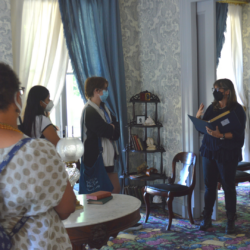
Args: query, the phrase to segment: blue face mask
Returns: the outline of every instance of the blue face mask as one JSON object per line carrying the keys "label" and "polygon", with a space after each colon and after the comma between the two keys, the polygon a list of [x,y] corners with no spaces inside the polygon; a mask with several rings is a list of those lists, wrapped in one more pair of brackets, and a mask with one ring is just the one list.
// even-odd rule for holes
{"label": "blue face mask", "polygon": [[103,90],[103,94],[104,95],[100,96],[101,101],[104,102],[105,102],[109,95],[108,90]]}

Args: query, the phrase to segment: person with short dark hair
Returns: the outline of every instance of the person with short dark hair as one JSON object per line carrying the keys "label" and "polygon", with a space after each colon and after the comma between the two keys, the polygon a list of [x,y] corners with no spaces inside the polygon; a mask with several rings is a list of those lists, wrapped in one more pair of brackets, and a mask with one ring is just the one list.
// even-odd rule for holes
{"label": "person with short dark hair", "polygon": [[[85,95],[88,100],[84,107],[82,114],[81,122],[82,132],[82,140],[84,144],[84,149],[83,162],[85,166],[92,167],[97,160],[99,153],[98,138],[101,138],[101,142],[103,149],[102,157],[105,168],[110,180],[114,187],[112,193],[120,193],[120,187],[119,183],[118,174],[114,170],[115,159],[119,154],[115,141],[119,139],[120,135],[120,126],[115,117],[111,113],[107,107],[104,103],[108,97],[108,81],[102,77],[98,77],[94,76],[89,78],[85,81]],[[80,191],[81,189],[81,182],[80,184]]]}
{"label": "person with short dark hair", "polygon": [[[68,235],[61,220],[68,218],[70,214],[75,211],[76,198],[72,188],[68,180],[68,176],[63,163],[56,151],[54,146],[49,142],[39,139],[31,139],[22,133],[17,126],[17,119],[21,112],[22,108],[22,89],[18,78],[12,69],[4,63],[0,63],[0,164],[1,168],[0,177],[0,223],[6,233],[10,234],[16,224],[19,229],[12,238],[12,249],[60,249],[71,250],[72,246]],[[25,219],[25,223],[21,223],[21,219]],[[2,248],[2,233],[1,235],[1,250]]]}
{"label": "person with short dark hair", "polygon": [[[204,136],[200,150],[202,158],[203,171],[205,186],[205,206],[203,214],[203,219],[200,225],[200,230],[206,230],[212,226],[211,219],[213,208],[216,199],[217,183],[220,174],[222,186],[224,190],[227,215],[226,234],[235,233],[236,205],[236,200],[235,179],[238,162],[242,161],[242,154],[241,150],[244,144],[245,129],[246,123],[246,115],[242,106],[238,103],[233,83],[228,79],[218,79],[213,85],[212,92],[213,90],[214,99],[213,103],[208,107],[202,119],[208,121],[221,114],[227,111],[235,112],[241,124],[241,128],[236,130],[236,129],[224,134],[219,131],[217,126],[215,131],[207,127],[206,128],[208,134],[204,134]],[[201,118],[205,106],[201,104],[195,118]]]}
{"label": "person with short dark hair", "polygon": [[37,85],[31,88],[28,95],[22,128],[22,131],[27,135],[33,138],[44,138],[46,139],[56,146],[60,139],[57,134],[55,126],[51,122],[48,116],[49,111],[50,112],[54,105],[52,100],[50,100],[50,95],[49,91],[46,87]]}

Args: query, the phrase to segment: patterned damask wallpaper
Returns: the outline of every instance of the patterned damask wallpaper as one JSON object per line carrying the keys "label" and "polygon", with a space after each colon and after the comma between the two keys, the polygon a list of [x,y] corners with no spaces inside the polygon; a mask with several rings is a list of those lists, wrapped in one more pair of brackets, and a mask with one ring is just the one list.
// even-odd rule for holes
{"label": "patterned damask wallpaper", "polygon": [[11,27],[11,23],[10,4],[10,0],[0,0],[0,61],[6,63],[13,66],[12,50],[12,46]]}
{"label": "patterned damask wallpaper", "polygon": [[[248,92],[248,100],[250,100],[250,4],[248,4],[243,6],[243,21],[242,26],[243,32],[242,30],[243,42],[243,68],[244,66],[243,73],[243,79],[245,87]],[[250,106],[250,104],[248,104],[248,109]]]}
{"label": "patterned damask wallpaper", "polygon": [[[180,20],[179,0],[120,0],[120,8],[123,48],[124,52],[128,115],[128,119],[132,119],[132,106],[129,102],[130,97],[142,91],[147,90],[159,96],[161,102],[158,106],[158,117],[164,126],[161,129],[161,143],[167,151],[163,155],[163,165],[167,175],[171,172],[171,163],[173,158],[176,153],[180,152],[182,148],[181,141],[182,126],[181,121],[181,102],[180,79],[181,70],[180,65],[180,36],[179,32]],[[148,154],[148,166],[155,166],[159,168],[160,164],[160,153],[155,154]],[[134,167],[138,166],[143,160],[138,153],[130,154],[130,161]],[[152,137],[156,142],[157,136],[157,129],[148,128],[148,137]],[[144,114],[144,105],[136,104],[136,115]],[[155,106],[148,104],[148,113],[154,120],[154,114]],[[143,131],[139,131],[134,128],[133,133],[139,134],[139,138],[144,138]]]}

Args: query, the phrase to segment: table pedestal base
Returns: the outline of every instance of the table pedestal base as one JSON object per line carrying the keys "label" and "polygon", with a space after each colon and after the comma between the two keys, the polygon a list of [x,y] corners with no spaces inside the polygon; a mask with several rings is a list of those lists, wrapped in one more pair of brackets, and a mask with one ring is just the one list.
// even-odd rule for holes
{"label": "table pedestal base", "polygon": [[91,248],[95,248],[99,249],[103,246],[106,245],[110,237],[117,237],[118,233],[132,226],[138,222],[141,218],[140,213],[140,208],[132,213],[123,217],[110,221],[98,224],[80,227],[70,228],[66,228],[74,250],[84,250],[87,243]]}

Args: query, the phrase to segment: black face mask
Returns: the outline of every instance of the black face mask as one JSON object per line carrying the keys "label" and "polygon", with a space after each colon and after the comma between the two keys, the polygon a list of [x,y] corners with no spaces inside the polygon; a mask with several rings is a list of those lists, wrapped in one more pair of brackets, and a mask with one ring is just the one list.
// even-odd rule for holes
{"label": "black face mask", "polygon": [[223,98],[223,93],[219,91],[218,91],[215,89],[213,93],[213,95],[216,101],[221,101]]}

